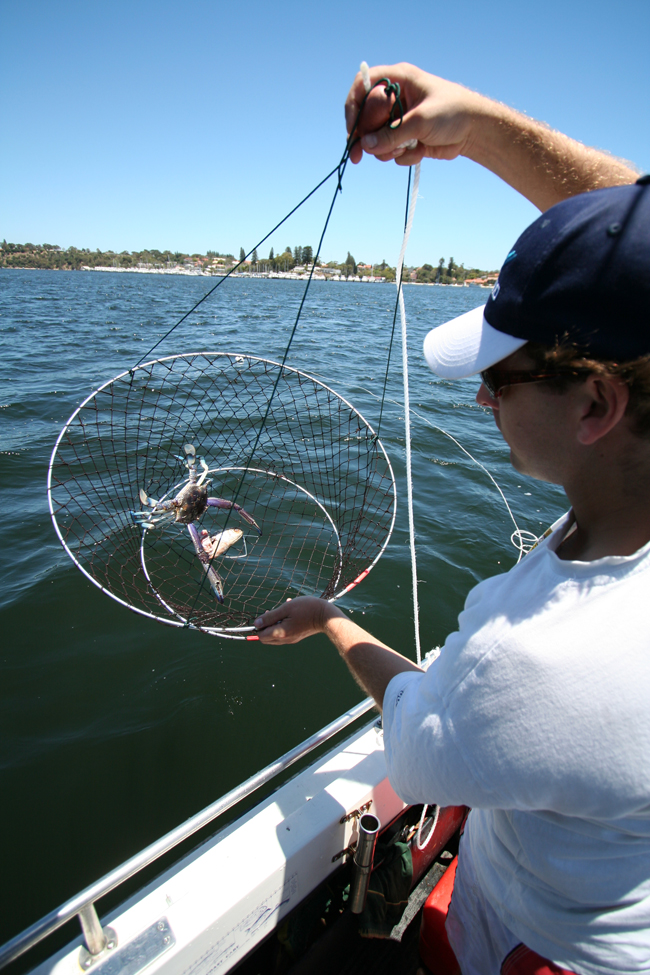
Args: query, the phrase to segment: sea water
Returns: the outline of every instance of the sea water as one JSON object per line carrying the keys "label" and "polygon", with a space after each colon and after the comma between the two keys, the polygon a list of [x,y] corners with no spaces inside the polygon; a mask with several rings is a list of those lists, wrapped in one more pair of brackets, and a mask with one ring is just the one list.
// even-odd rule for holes
{"label": "sea water", "polygon": [[[230,641],[164,626],[129,612],[95,588],[70,561],[57,540],[49,516],[46,492],[47,463],[60,429],[74,409],[97,386],[136,363],[214,283],[203,277],[118,273],[0,270],[0,634],[0,861],[1,865],[0,944],[350,708],[364,696],[324,637],[281,649]],[[518,555],[509,539],[515,525],[489,476],[445,434],[453,436],[498,481],[519,527],[538,534],[565,509],[562,491],[515,473],[490,412],[475,404],[476,380],[446,381],[433,377],[422,360],[421,347],[426,330],[484,302],[488,292],[475,288],[407,286],[414,501],[422,652],[444,643],[473,584],[513,565]],[[377,426],[395,303],[395,287],[387,284],[313,282],[287,362],[327,383]],[[305,287],[304,282],[241,278],[228,280],[160,346],[155,355],[207,350],[282,359]],[[341,601],[355,620],[402,653],[415,658],[414,617],[406,508],[405,443],[400,332],[392,353],[380,436],[396,473],[398,495],[397,522],[388,549],[365,581]]]}

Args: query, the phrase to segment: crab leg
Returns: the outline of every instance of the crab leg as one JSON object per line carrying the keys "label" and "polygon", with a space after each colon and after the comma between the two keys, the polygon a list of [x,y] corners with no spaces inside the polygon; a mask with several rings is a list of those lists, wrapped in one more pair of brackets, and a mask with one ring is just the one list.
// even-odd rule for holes
{"label": "crab leg", "polygon": [[174,509],[173,502],[169,501],[160,502],[153,499],[149,498],[144,489],[140,489],[139,496],[142,504],[153,510],[147,511],[130,511],[133,520],[136,524],[148,527],[154,527],[157,522],[164,519],[172,514]]}
{"label": "crab leg", "polygon": [[221,579],[216,571],[210,563],[210,557],[203,548],[201,537],[193,524],[188,524],[187,528],[192,540],[196,553],[206,572],[209,584],[218,602],[223,603],[224,601],[223,585]]}
{"label": "crab leg", "polygon": [[263,534],[261,530],[253,518],[239,505],[230,501],[222,499],[209,497],[207,500],[207,505],[223,509],[235,509],[245,521],[254,527],[260,536]]}

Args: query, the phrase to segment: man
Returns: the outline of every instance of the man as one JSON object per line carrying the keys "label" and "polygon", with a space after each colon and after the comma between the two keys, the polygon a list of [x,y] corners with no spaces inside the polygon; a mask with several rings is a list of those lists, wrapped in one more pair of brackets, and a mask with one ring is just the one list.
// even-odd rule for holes
{"label": "man", "polygon": [[[470,592],[458,628],[426,673],[357,626],[331,603],[300,597],[256,620],[262,643],[292,643],[314,633],[326,633],[363,687],[383,709],[386,758],[391,783],[406,801],[471,805],[446,929],[464,975],[496,975],[527,953],[533,971],[569,971],[586,975],[650,972],[650,509],[650,187],[623,163],[586,148],[476,94],[403,65],[372,70],[371,80],[386,76],[401,83],[406,109],[402,130],[372,129],[386,121],[386,98],[371,100],[354,157],[358,162],[361,148],[408,164],[427,154],[449,159],[463,151],[500,174],[547,212],[524,232],[508,255],[488,304],[432,331],[424,341],[425,357],[436,374],[459,378],[481,373],[477,402],[491,409],[518,471],[564,486],[571,508],[547,537],[510,572],[484,581]],[[346,103],[350,120],[362,90],[358,78]],[[418,148],[399,148],[415,138]]]}

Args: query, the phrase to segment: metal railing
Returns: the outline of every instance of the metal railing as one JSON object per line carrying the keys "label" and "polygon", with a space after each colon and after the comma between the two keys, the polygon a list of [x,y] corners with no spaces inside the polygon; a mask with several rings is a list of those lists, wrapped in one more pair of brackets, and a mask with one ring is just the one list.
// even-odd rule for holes
{"label": "metal railing", "polygon": [[[5,966],[56,930],[77,914],[83,922],[94,913],[94,902],[114,889],[232,807],[268,782],[369,711],[374,705],[374,700],[367,698],[256,774],[112,871],[15,937],[0,948],[0,968]],[[86,945],[91,953],[96,955],[98,944]]]}

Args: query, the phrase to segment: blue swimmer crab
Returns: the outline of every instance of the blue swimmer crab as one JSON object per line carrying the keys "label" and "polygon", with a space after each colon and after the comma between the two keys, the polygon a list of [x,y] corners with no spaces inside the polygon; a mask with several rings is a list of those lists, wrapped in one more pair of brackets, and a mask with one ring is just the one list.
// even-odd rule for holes
{"label": "blue swimmer crab", "polygon": [[196,554],[205,569],[212,591],[219,602],[224,603],[224,594],[222,581],[212,564],[214,558],[224,553],[244,535],[241,529],[228,529],[211,536],[205,528],[199,532],[193,523],[201,517],[208,507],[234,510],[261,535],[262,531],[252,517],[239,505],[231,501],[208,496],[208,485],[212,483],[211,479],[205,480],[210,468],[203,458],[198,458],[203,471],[198,475],[196,450],[193,444],[185,444],[183,448],[185,456],[183,460],[189,472],[189,479],[173,499],[157,501],[148,497],[144,489],[139,489],[141,503],[152,510],[131,511],[132,519],[144,529],[154,528],[157,524],[171,520],[186,525],[192,540]]}

